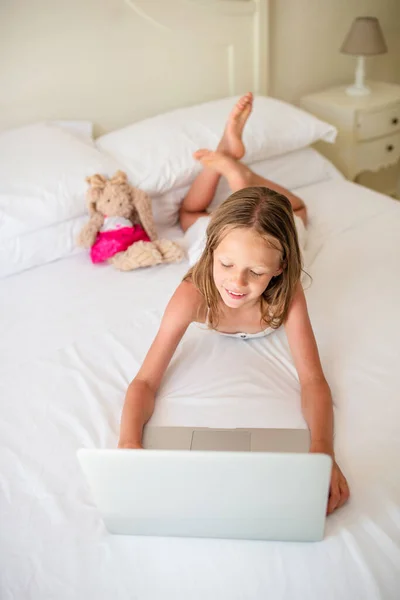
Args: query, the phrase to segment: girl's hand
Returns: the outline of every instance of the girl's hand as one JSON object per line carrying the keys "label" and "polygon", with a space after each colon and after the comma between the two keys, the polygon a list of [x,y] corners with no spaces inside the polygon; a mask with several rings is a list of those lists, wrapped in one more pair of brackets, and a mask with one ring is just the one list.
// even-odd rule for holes
{"label": "girl's hand", "polygon": [[341,507],[348,499],[350,495],[349,488],[345,477],[344,476],[335,460],[334,461],[332,467],[329,498],[327,510],[328,515],[332,513],[336,509]]}
{"label": "girl's hand", "polygon": [[329,497],[327,512],[328,516],[336,509],[341,507],[348,499],[350,495],[348,484],[336,461],[332,450],[323,444],[317,443],[312,443],[311,445],[310,452],[324,453],[330,455],[333,461],[330,484]]}
{"label": "girl's hand", "polygon": [[143,449],[143,446],[140,444],[128,442],[126,443],[120,441],[118,444],[118,449]]}

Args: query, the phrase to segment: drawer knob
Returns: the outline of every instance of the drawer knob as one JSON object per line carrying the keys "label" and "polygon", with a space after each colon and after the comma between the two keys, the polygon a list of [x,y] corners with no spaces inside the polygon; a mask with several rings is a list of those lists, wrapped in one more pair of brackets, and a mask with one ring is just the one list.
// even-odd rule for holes
{"label": "drawer knob", "polygon": [[395,117],[391,119],[393,120],[391,121],[393,125],[397,125],[399,120],[397,119],[399,118]]}
{"label": "drawer knob", "polygon": [[390,144],[386,146],[386,150],[389,152],[393,151],[394,147],[392,144]]}

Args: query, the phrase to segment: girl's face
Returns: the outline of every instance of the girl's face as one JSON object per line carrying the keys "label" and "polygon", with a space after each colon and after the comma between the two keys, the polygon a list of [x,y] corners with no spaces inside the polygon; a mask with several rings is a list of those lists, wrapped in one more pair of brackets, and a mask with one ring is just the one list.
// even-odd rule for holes
{"label": "girl's face", "polygon": [[236,228],[227,233],[215,250],[213,258],[213,275],[215,284],[224,303],[231,308],[242,308],[243,306],[257,303],[260,297],[273,277],[278,275],[282,272],[281,263],[281,252],[269,246],[267,242],[256,232],[252,229],[246,228]]}

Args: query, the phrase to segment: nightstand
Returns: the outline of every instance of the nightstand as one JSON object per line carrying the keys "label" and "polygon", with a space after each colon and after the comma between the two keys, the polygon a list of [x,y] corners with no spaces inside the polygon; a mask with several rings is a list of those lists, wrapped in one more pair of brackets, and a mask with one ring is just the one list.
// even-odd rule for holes
{"label": "nightstand", "polygon": [[[377,171],[394,165],[395,177],[391,177],[391,182],[379,190],[390,195],[396,195],[396,188],[399,184],[400,134],[400,85],[378,82],[367,82],[372,92],[367,96],[357,97],[345,95],[346,86],[336,87],[305,96],[300,101],[300,107],[337,127],[338,135],[335,144],[320,142],[314,146],[330,160],[349,180],[355,180],[364,171]],[[383,182],[385,177],[380,177]]]}

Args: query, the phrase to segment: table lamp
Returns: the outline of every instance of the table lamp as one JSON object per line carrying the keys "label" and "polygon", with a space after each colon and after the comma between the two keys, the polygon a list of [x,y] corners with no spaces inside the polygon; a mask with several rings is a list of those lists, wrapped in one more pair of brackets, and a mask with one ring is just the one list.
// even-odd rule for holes
{"label": "table lamp", "polygon": [[354,21],[340,50],[343,53],[357,56],[357,61],[354,84],[346,89],[347,94],[353,96],[361,96],[368,95],[371,90],[364,84],[365,70],[365,56],[372,56],[388,52],[385,41],[378,19],[374,17],[357,17]]}

